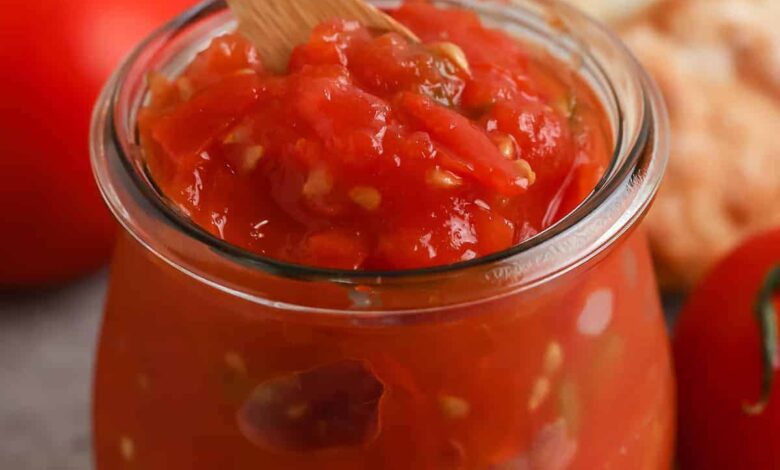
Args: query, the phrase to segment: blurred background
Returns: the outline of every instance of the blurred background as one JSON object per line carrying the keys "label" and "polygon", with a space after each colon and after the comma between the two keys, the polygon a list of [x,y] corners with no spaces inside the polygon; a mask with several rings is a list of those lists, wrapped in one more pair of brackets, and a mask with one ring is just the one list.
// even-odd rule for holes
{"label": "blurred background", "polygon": [[[74,0],[42,3],[19,0],[4,0],[5,13],[0,17],[0,57],[5,62],[0,79],[0,295],[0,470],[65,470],[90,468],[89,399],[94,350],[106,285],[106,264],[111,249],[114,226],[100,199],[89,169],[87,141],[90,112],[101,86],[126,53],[155,27],[195,2],[191,0]],[[747,237],[780,224],[780,147],[775,143],[780,115],[780,2],[773,0],[571,0],[615,29],[659,83],[670,107],[674,149],[669,171],[654,209],[645,224],[650,235],[659,276],[671,314],[706,271]]]}

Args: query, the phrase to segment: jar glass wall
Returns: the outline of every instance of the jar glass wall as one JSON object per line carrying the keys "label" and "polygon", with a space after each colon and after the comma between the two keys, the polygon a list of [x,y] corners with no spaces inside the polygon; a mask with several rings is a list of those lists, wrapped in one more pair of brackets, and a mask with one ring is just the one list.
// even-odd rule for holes
{"label": "jar glass wall", "polygon": [[455,266],[396,273],[353,273],[294,266],[246,253],[211,237],[178,214],[151,182],[137,138],[135,118],[148,93],[144,77],[152,70],[174,75],[213,37],[235,26],[223,3],[209,3],[192,10],[148,39],[112,78],[98,104],[93,125],[93,164],[104,197],[125,230],[117,245],[98,360],[94,417],[97,467],[101,469],[228,468],[311,469],[517,469],[670,468],[674,422],[673,382],[666,333],[646,241],[638,224],[652,201],[667,159],[666,118],[657,90],[616,38],[569,7],[533,0],[509,2],[449,0],[438,3],[473,8],[488,24],[505,29],[569,63],[592,85],[608,112],[616,143],[613,164],[588,201],[555,226],[512,250]]}

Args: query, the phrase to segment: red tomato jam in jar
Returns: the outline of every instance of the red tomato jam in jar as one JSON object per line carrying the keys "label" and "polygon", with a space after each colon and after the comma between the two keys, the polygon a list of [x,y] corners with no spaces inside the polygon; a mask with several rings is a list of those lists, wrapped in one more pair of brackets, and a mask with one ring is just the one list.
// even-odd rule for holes
{"label": "red tomato jam in jar", "polygon": [[674,399],[668,344],[645,236],[637,226],[656,191],[666,160],[665,114],[654,87],[618,42],[574,10],[559,4],[481,2],[412,2],[394,6],[387,11],[421,38],[420,44],[340,18],[322,24],[293,52],[286,74],[268,72],[251,43],[231,30],[230,14],[218,3],[203,5],[148,40],[110,82],[98,105],[93,128],[93,163],[106,199],[125,230],[117,245],[98,360],[94,416],[96,458],[98,469],[459,469],[514,470],[669,469],[671,462]]}
{"label": "red tomato jam in jar", "polygon": [[255,253],[298,264],[331,268],[389,271],[453,264],[506,250],[551,226],[590,195],[609,163],[612,138],[602,106],[587,86],[552,60],[530,58],[528,48],[506,34],[483,27],[475,13],[458,10],[441,10],[426,4],[406,4],[393,13],[425,41],[414,45],[396,33],[373,33],[355,21],[335,20],[318,26],[309,41],[295,49],[286,76],[265,72],[254,48],[237,33],[217,37],[178,77],[170,80],[158,74],[151,77],[151,101],[140,113],[139,126],[152,175],[159,186],[191,219],[214,236]]}

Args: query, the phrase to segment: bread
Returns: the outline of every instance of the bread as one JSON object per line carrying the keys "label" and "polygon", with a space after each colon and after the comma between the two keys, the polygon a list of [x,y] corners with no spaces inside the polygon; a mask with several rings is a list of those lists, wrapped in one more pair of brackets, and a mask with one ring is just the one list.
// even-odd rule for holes
{"label": "bread", "polygon": [[667,288],[686,289],[696,282],[713,263],[749,235],[780,223],[780,39],[780,3],[775,0],[677,0],[666,4],[623,28],[623,38],[659,83],[669,108],[672,128],[672,153],[669,169],[656,203],[646,223],[662,283]]}
{"label": "bread", "polygon": [[596,18],[614,25],[635,17],[644,11],[656,4],[659,0],[566,0],[571,4]]}

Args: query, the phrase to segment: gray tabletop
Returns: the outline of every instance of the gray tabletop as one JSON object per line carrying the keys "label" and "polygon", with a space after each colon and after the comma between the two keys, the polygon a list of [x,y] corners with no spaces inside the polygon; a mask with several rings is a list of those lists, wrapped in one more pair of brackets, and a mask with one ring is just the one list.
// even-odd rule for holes
{"label": "gray tabletop", "polygon": [[89,407],[92,369],[96,340],[105,293],[106,279],[104,272],[66,287],[47,291],[22,294],[0,294],[0,470],[83,470],[91,468],[90,423]]}

